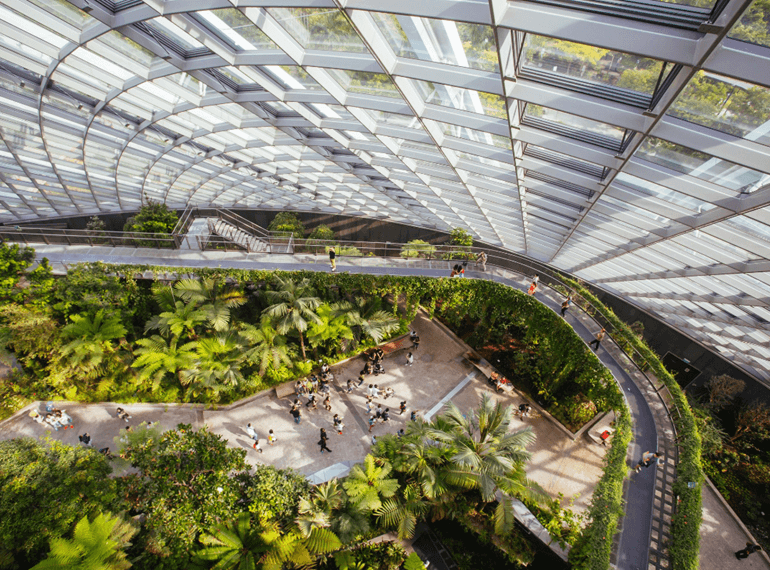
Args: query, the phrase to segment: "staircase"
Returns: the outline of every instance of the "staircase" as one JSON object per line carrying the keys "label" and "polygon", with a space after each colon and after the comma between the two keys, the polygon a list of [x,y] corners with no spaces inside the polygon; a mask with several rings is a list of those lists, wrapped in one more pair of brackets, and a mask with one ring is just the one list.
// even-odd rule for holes
{"label": "staircase", "polygon": [[263,252],[268,252],[269,248],[268,244],[254,235],[221,218],[207,218],[208,223],[208,227],[211,233],[222,237],[232,242],[241,247],[250,253]]}

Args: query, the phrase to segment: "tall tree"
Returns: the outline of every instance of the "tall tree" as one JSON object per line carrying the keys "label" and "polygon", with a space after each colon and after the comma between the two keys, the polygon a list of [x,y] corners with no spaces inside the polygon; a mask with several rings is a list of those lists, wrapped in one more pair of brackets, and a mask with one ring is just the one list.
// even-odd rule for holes
{"label": "tall tree", "polygon": [[290,366],[292,361],[293,351],[287,344],[284,336],[279,334],[272,325],[269,318],[262,317],[259,328],[253,325],[244,325],[239,331],[250,346],[244,354],[248,361],[259,366],[260,377],[264,375],[270,365],[276,370],[283,364]]}
{"label": "tall tree", "polygon": [[346,340],[354,340],[354,335],[352,330],[346,323],[346,318],[342,315],[336,315],[332,307],[327,304],[324,304],[319,307],[317,313],[321,322],[315,323],[310,323],[307,336],[310,343],[314,349],[320,346],[325,348],[330,351],[341,348],[346,352],[347,347],[341,345],[341,341]]}
{"label": "tall tree", "polygon": [[79,520],[74,529],[72,538],[52,538],[50,542],[50,552],[47,559],[34,566],[32,570],[126,570],[132,566],[123,550],[129,546],[131,538],[139,531],[132,525],[112,515],[100,513],[91,522],[86,515]]}
{"label": "tall tree", "polygon": [[354,333],[356,340],[360,341],[362,335],[368,336],[376,342],[380,342],[385,336],[397,330],[399,326],[399,320],[392,313],[382,310],[382,300],[378,297],[364,298],[358,297],[350,301],[342,301],[333,305],[335,315],[343,316]]}
{"label": "tall tree", "polygon": [[251,522],[249,513],[241,512],[237,519],[228,523],[215,525],[208,533],[201,536],[200,540],[204,547],[198,553],[198,558],[205,561],[216,561],[215,570],[249,570],[259,568],[265,570],[281,570],[288,565],[309,568],[315,566],[316,556],[334,551],[341,546],[339,539],[330,531],[324,528],[313,529],[308,537],[304,537],[294,529],[283,532],[277,522],[261,521],[255,524]]}
{"label": "tall tree", "polygon": [[199,303],[212,327],[219,332],[225,331],[230,324],[231,310],[246,303],[247,297],[239,288],[229,285],[220,279],[205,278],[201,279],[186,279],[175,283],[175,289],[185,301]]}
{"label": "tall tree", "polygon": [[281,334],[286,334],[291,331],[296,331],[299,335],[302,358],[306,360],[306,355],[303,332],[307,330],[309,322],[319,323],[320,319],[315,311],[321,304],[321,300],[317,297],[312,295],[313,291],[307,278],[297,282],[290,279],[282,279],[276,278],[277,289],[273,291],[267,291],[266,296],[271,305],[262,313],[275,320],[277,331]]}
{"label": "tall tree", "polygon": [[197,339],[196,326],[207,321],[208,316],[207,311],[199,307],[196,302],[183,303],[182,301],[176,301],[172,310],[164,311],[149,321],[146,327],[146,331],[157,328],[164,335],[172,334],[177,337],[186,336]]}
{"label": "tall tree", "polygon": [[389,462],[383,459],[377,459],[371,455],[367,455],[363,463],[354,465],[342,486],[356,505],[368,510],[378,509],[382,505],[381,498],[388,498],[393,496],[400,486],[396,479],[388,478],[392,468]]}
{"label": "tall tree", "polygon": [[30,437],[0,441],[0,559],[13,559],[19,568],[31,568],[44,557],[51,539],[67,535],[77,520],[86,515],[91,516],[102,510],[117,510],[122,508],[116,489],[116,480],[110,477],[111,468],[105,457],[89,448],[66,445],[56,440],[37,440]]}
{"label": "tall tree", "polygon": [[184,385],[191,385],[191,390],[195,393],[203,390],[207,390],[216,395],[223,391],[229,391],[236,388],[244,382],[243,367],[246,361],[246,355],[243,350],[245,346],[243,338],[234,331],[230,330],[211,337],[200,339],[197,343],[196,349],[197,359],[196,365],[191,369],[183,371],[180,377]]}
{"label": "tall tree", "polygon": [[[464,415],[451,401],[442,417],[444,422],[443,428],[431,430],[431,437],[452,449],[451,466],[446,470],[447,481],[464,488],[478,489],[484,502],[491,502],[497,499],[498,490],[509,496],[519,494],[538,501],[543,500],[547,497],[537,484],[526,477],[523,466],[531,455],[524,449],[536,439],[530,427],[508,433],[512,417],[511,407],[504,407],[484,393],[479,409],[470,411]],[[495,529],[498,534],[506,533],[514,522],[511,501],[502,496],[495,511]]]}
{"label": "tall tree", "polygon": [[179,338],[172,338],[168,342],[158,334],[151,337],[136,340],[137,348],[133,351],[137,359],[132,363],[132,367],[140,369],[140,379],[153,381],[152,391],[156,391],[165,376],[169,374],[174,374],[180,383],[184,385],[183,371],[194,369],[198,360],[197,345],[195,341],[179,345]]}
{"label": "tall tree", "polygon": [[62,328],[62,338],[69,342],[61,347],[61,357],[70,370],[61,370],[66,375],[75,374],[85,381],[86,388],[90,388],[90,382],[100,377],[106,377],[105,380],[109,380],[107,371],[114,373],[118,370],[125,367],[118,352],[118,345],[112,341],[120,339],[123,343],[126,330],[117,314],[106,315],[103,310],[99,310],[93,315],[74,315],[70,317],[73,322]]}

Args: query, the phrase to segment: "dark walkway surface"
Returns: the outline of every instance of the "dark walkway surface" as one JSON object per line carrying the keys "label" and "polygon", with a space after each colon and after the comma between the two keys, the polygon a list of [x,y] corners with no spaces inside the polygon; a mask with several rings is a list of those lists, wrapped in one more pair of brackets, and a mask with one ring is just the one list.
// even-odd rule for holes
{"label": "dark walkway surface", "polygon": [[[162,258],[163,252],[152,251],[151,256],[142,256],[137,249],[133,255],[120,255],[116,250],[88,254],[87,248],[72,248],[67,251],[55,252],[41,246],[38,257],[46,256],[53,265],[94,261],[121,264],[144,264],[170,267],[220,267],[245,269],[330,271],[324,259],[308,259],[309,263],[301,263],[303,256],[280,255],[252,257],[247,261],[223,258],[199,259]],[[616,566],[624,570],[642,570],[647,569],[654,496],[655,470],[645,469],[638,474],[632,474],[625,497],[627,503],[616,554]],[[602,346],[598,350],[598,357],[616,378],[627,400],[633,419],[633,438],[628,457],[629,467],[637,461],[643,451],[657,449],[658,436],[651,410],[641,391],[619,363]],[[342,265],[341,259],[338,272],[439,277],[448,277],[449,262],[443,262],[445,267],[440,268],[363,265]],[[521,290],[527,290],[528,279],[521,282],[487,273],[469,271],[468,278],[491,279]],[[567,315],[567,320],[580,337],[589,343],[597,331],[588,329],[573,313],[578,308],[573,308]],[[554,311],[558,311],[561,302],[556,293],[544,288],[535,297]],[[613,341],[605,338],[605,345]],[[367,258],[359,260],[365,263]]]}

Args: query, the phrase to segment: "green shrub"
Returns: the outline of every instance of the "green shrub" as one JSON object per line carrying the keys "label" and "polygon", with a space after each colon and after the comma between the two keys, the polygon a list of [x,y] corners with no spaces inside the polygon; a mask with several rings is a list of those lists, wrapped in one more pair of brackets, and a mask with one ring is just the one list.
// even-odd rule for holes
{"label": "green shrub", "polygon": [[[149,201],[148,204],[142,206],[136,216],[128,218],[123,228],[124,232],[133,232],[147,234],[151,234],[143,237],[160,239],[168,237],[173,231],[178,221],[178,215],[165,204]],[[173,242],[160,242],[150,239],[134,240],[135,245],[141,247],[173,247]]]}
{"label": "green shrub", "polygon": [[268,229],[278,235],[285,236],[292,236],[296,239],[300,239],[304,238],[305,232],[304,224],[302,223],[297,214],[290,212],[279,212],[269,224]]}
{"label": "green shrub", "polygon": [[[699,565],[699,531],[702,518],[702,504],[701,489],[704,479],[704,475],[701,460],[701,438],[698,431],[696,419],[682,390],[674,378],[664,367],[655,353],[622,321],[587,289],[577,281],[562,277],[580,296],[595,307],[613,327],[613,334],[633,347],[643,359],[647,361],[653,374],[667,386],[676,407],[680,413],[673,416],[680,442],[680,453],[676,480],[673,486],[673,491],[677,501],[677,511],[672,518],[671,529],[672,543],[669,550],[669,559],[672,567],[678,570],[696,570]],[[695,483],[691,488],[687,483]]]}
{"label": "green shrub", "polygon": [[403,245],[400,254],[401,257],[406,258],[433,258],[436,251],[436,247],[422,240],[413,240]]}
{"label": "green shrub", "polygon": [[604,472],[593,493],[590,507],[587,513],[588,523],[578,540],[569,553],[569,561],[574,570],[605,570],[609,568],[613,537],[616,532],[619,519],[623,514],[623,482],[628,472],[626,461],[627,449],[632,437],[632,430],[629,410],[624,406],[622,410],[616,412],[616,430],[609,450],[603,460]]}
{"label": "green shrub", "polygon": [[327,240],[327,241],[335,239],[335,232],[328,225],[322,224],[312,230],[312,231],[308,237],[308,239],[313,240]]}

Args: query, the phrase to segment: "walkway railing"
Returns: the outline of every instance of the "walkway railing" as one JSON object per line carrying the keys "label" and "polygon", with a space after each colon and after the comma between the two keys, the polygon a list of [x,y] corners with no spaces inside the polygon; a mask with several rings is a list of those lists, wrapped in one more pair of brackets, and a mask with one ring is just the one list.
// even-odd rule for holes
{"label": "walkway railing", "polygon": [[43,243],[50,245],[75,245],[125,247],[144,247],[170,249],[176,249],[178,246],[174,236],[170,234],[144,233],[138,232],[117,232],[97,230],[52,229],[44,227],[16,226],[0,226],[0,240],[31,245]]}

